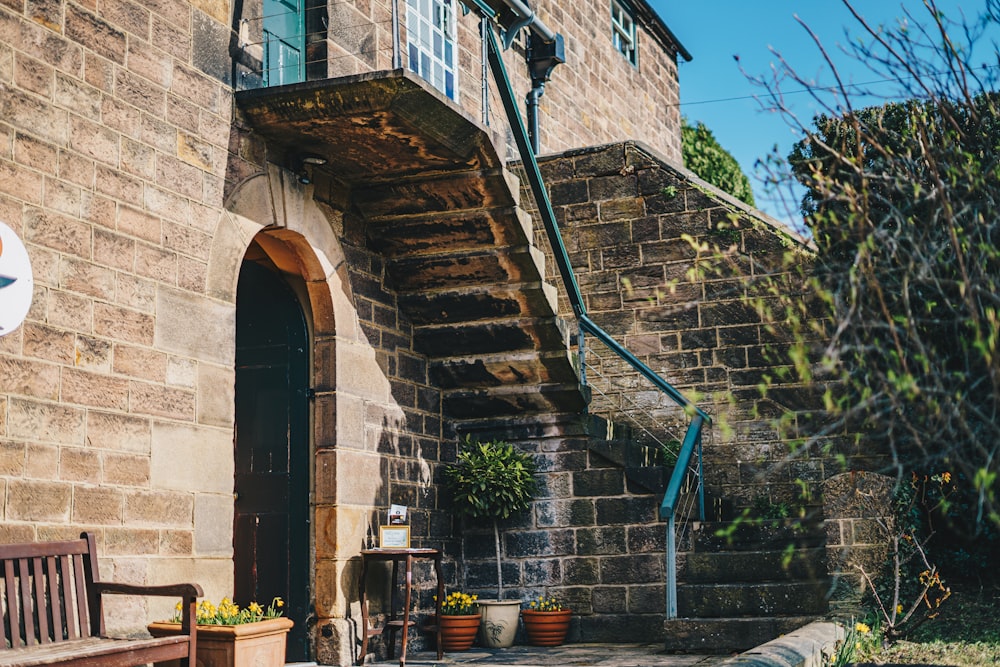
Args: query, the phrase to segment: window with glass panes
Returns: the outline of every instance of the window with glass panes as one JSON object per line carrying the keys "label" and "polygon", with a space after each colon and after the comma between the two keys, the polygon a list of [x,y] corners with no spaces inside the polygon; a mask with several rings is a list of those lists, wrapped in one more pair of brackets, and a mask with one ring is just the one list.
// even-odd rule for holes
{"label": "window with glass panes", "polygon": [[407,33],[409,68],[452,99],[457,99],[457,61],[455,0],[407,0]]}
{"label": "window with glass panes", "polygon": [[305,26],[303,9],[305,0],[263,0],[263,80],[264,86],[275,86],[305,81]]}
{"label": "window with glass panes", "polygon": [[636,27],[632,14],[629,8],[616,0],[611,0],[612,37],[615,48],[633,65],[637,65]]}

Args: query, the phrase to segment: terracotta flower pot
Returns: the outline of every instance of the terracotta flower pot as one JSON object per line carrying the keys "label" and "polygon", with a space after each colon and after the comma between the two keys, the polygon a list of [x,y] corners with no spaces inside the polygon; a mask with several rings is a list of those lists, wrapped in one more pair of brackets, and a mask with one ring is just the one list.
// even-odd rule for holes
{"label": "terracotta flower pot", "polygon": [[[252,623],[226,626],[220,625],[197,625],[197,663],[199,667],[283,667],[285,663],[285,650],[287,633],[294,624],[289,618],[281,617]],[[180,623],[156,622],[146,627],[152,636],[160,637],[180,633]],[[158,667],[177,664],[179,660],[171,663],[157,663]]]}
{"label": "terracotta flower pot", "polygon": [[468,650],[472,645],[480,625],[481,617],[478,613],[474,615],[442,615],[440,618],[442,650],[451,652]]}
{"label": "terracotta flower pot", "polygon": [[571,610],[551,611],[544,611],[522,610],[521,615],[529,643],[536,646],[559,646],[564,642],[569,626],[571,615]]}

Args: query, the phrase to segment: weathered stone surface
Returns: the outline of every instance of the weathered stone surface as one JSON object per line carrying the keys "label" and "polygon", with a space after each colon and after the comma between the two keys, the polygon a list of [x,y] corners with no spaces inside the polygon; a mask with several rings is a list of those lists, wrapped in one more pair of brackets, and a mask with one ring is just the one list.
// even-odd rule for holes
{"label": "weathered stone surface", "polygon": [[8,430],[12,437],[38,441],[74,445],[82,445],[84,441],[84,424],[85,414],[83,410],[52,403],[45,403],[23,399],[10,399],[9,404]]}
{"label": "weathered stone surface", "polygon": [[170,352],[229,366],[234,362],[235,308],[230,304],[221,303],[172,289],[160,287],[157,292],[156,318],[153,338],[155,347]]}
{"label": "weathered stone surface", "polygon": [[72,502],[72,488],[69,484],[45,481],[12,479],[7,482],[6,511],[6,519],[13,521],[66,523],[70,518]]}
{"label": "weathered stone surface", "polygon": [[164,422],[155,422],[152,429],[151,446],[151,482],[155,488],[200,493],[232,494],[234,467],[232,452],[233,435],[231,430],[227,430]]}
{"label": "weathered stone surface", "polygon": [[194,508],[194,552],[200,556],[212,556],[229,557],[233,551],[232,533],[234,508],[232,494],[215,494],[199,493],[195,495]]}

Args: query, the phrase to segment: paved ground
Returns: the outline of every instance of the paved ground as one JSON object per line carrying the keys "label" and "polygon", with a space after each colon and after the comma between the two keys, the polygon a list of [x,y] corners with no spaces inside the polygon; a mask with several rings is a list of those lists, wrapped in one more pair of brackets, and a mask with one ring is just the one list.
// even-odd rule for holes
{"label": "paved ground", "polygon": [[[485,649],[477,647],[463,652],[446,653],[441,661],[436,660],[436,652],[410,652],[406,661],[407,667],[432,667],[437,665],[457,667],[482,667],[493,666],[516,667],[566,667],[598,665],[605,667],[713,667],[721,664],[728,656],[680,655],[663,653],[663,644],[571,644],[564,646],[549,648],[517,646],[506,649]],[[398,656],[395,660],[367,664],[371,667],[399,667]]]}

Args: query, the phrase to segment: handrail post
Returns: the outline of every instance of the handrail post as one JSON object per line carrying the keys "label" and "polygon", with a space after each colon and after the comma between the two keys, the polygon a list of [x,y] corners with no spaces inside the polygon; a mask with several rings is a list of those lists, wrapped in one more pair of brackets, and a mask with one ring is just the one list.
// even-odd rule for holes
{"label": "handrail post", "polygon": [[699,516],[701,521],[705,521],[705,486],[703,474],[702,432],[703,431],[699,428],[697,435],[698,478],[699,498]]}
{"label": "handrail post", "polygon": [[490,127],[489,108],[489,85],[488,38],[487,31],[490,31],[489,21],[486,16],[480,16],[480,23],[481,53],[482,64],[481,69],[481,92],[482,122],[485,127]]}
{"label": "handrail post", "polygon": [[674,512],[671,512],[668,518],[666,533],[666,541],[667,545],[666,554],[666,575],[667,579],[666,596],[666,601],[667,619],[672,619],[677,617],[676,563],[675,524],[675,519]]}
{"label": "handrail post", "polygon": [[401,43],[399,16],[398,0],[392,0],[391,9],[393,53],[392,54],[392,66],[394,70],[402,68]]}

